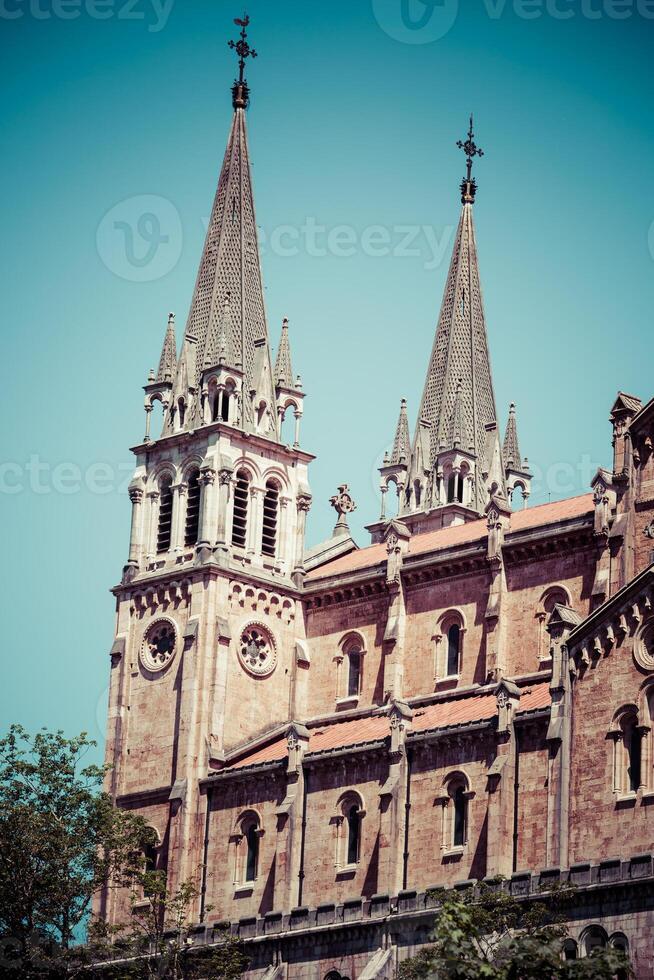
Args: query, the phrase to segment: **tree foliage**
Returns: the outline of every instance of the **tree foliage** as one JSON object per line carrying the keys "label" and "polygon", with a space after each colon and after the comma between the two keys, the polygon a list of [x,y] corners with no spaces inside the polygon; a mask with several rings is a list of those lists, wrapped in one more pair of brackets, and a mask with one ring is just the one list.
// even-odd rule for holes
{"label": "tree foliage", "polygon": [[566,933],[561,921],[571,900],[571,890],[561,890],[546,901],[521,902],[500,889],[481,885],[462,893],[443,891],[433,936],[434,943],[402,963],[398,973],[398,980],[545,980],[612,980],[616,977],[626,978],[632,975],[629,965],[621,952],[613,949],[598,949],[590,956],[575,960],[563,959],[563,945]]}
{"label": "tree foliage", "polygon": [[[13,726],[0,742],[0,975],[21,980],[56,980],[61,977],[160,978],[195,977],[202,963],[201,977],[238,978],[246,963],[239,941],[225,934],[215,946],[191,955],[189,942],[190,916],[197,893],[193,884],[183,883],[169,895],[165,873],[147,871],[143,850],[153,842],[153,832],[142,818],[117,808],[101,789],[106,768],[83,762],[94,744],[85,733],[71,739],[44,730],[31,737],[21,726]],[[92,898],[103,888],[122,888],[131,899],[129,925],[113,929],[91,919]],[[88,926],[89,942],[81,944]]]}

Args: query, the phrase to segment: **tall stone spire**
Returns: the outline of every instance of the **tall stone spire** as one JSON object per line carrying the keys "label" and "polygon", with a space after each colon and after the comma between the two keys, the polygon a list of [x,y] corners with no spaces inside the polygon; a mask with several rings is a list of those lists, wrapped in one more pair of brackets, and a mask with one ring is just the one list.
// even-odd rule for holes
{"label": "tall stone spire", "polygon": [[282,324],[282,330],[274,368],[274,381],[276,386],[292,388],[295,380],[293,375],[288,328],[288,319],[284,318]]}
{"label": "tall stone spire", "polygon": [[[239,75],[232,88],[233,117],[213,205],[186,327],[186,337],[193,337],[197,345],[195,387],[200,388],[200,376],[207,367],[214,366],[220,352],[228,365],[243,372],[243,399],[242,428],[253,431],[258,408],[265,401],[268,416],[272,419],[274,436],[275,399],[256,225],[245,114],[249,99],[249,91],[244,75],[245,60],[256,55],[247,42],[248,17],[234,21],[242,28],[239,41],[229,43],[239,56]],[[188,426],[201,425],[202,411],[197,399],[188,414]],[[229,297],[229,329],[226,337],[222,337],[225,300]]]}
{"label": "tall stone spire", "polygon": [[[472,116],[466,140],[457,142],[466,156],[466,174],[461,183],[461,209],[437,327],[418,415],[410,462],[403,484],[405,492],[399,514],[415,529],[474,519],[483,513],[491,495],[506,497],[505,477],[497,427],[497,417],[479,272],[473,215],[473,205],[477,188],[472,172],[474,159],[484,154],[474,141]],[[382,466],[382,493],[389,480],[398,478]],[[453,505],[446,514],[446,505]]]}
{"label": "tall stone spire", "polygon": [[171,381],[175,376],[177,365],[177,358],[175,328],[175,317],[174,313],[170,313],[168,317],[168,321],[157,373],[156,378],[156,382],[160,382]]}

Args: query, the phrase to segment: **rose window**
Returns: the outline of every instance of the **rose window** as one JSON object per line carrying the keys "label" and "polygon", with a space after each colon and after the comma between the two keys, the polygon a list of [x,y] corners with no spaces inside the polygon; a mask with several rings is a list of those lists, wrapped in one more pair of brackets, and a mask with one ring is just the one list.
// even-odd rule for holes
{"label": "rose window", "polygon": [[246,626],[241,633],[238,651],[241,662],[245,669],[256,676],[265,676],[274,670],[277,658],[277,653],[274,639],[267,629],[258,623],[253,623]]}
{"label": "rose window", "polygon": [[147,670],[155,672],[164,669],[173,658],[177,643],[177,633],[175,625],[171,620],[165,619],[157,621],[150,626],[145,635],[141,651],[141,660],[143,665]]}

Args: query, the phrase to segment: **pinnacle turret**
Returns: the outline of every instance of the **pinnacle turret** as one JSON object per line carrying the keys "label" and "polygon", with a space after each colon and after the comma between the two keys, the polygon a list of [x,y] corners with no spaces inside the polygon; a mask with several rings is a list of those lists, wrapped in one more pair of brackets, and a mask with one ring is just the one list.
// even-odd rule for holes
{"label": "pinnacle turret", "polygon": [[519,449],[516,418],[515,403],[510,403],[509,412],[503,447],[503,454],[505,466],[520,471],[522,466],[522,462]]}
{"label": "pinnacle turret", "polygon": [[410,439],[407,412],[407,404],[406,399],[402,398],[390,461],[391,465],[407,464],[410,457]]}
{"label": "pinnacle turret", "polygon": [[279,387],[294,388],[294,379],[292,367],[288,327],[288,319],[284,318],[282,324],[282,330],[274,368],[274,379],[275,385]]}
{"label": "pinnacle turret", "polygon": [[171,312],[168,317],[167,327],[162,348],[156,379],[157,382],[171,381],[175,376],[177,365],[177,359],[175,329],[175,314]]}

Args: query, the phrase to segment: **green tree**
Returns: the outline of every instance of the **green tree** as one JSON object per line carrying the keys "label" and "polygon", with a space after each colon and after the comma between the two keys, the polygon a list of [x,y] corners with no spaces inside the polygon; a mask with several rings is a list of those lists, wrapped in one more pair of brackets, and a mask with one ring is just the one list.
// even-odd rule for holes
{"label": "green tree", "polygon": [[520,902],[502,890],[482,885],[463,893],[444,891],[437,915],[432,944],[402,963],[398,972],[398,980],[565,980],[612,980],[616,977],[627,978],[633,974],[622,953],[613,949],[598,949],[591,956],[576,960],[565,960],[562,954],[566,931],[561,923],[566,907],[572,900],[572,890],[561,890],[546,901]]}

